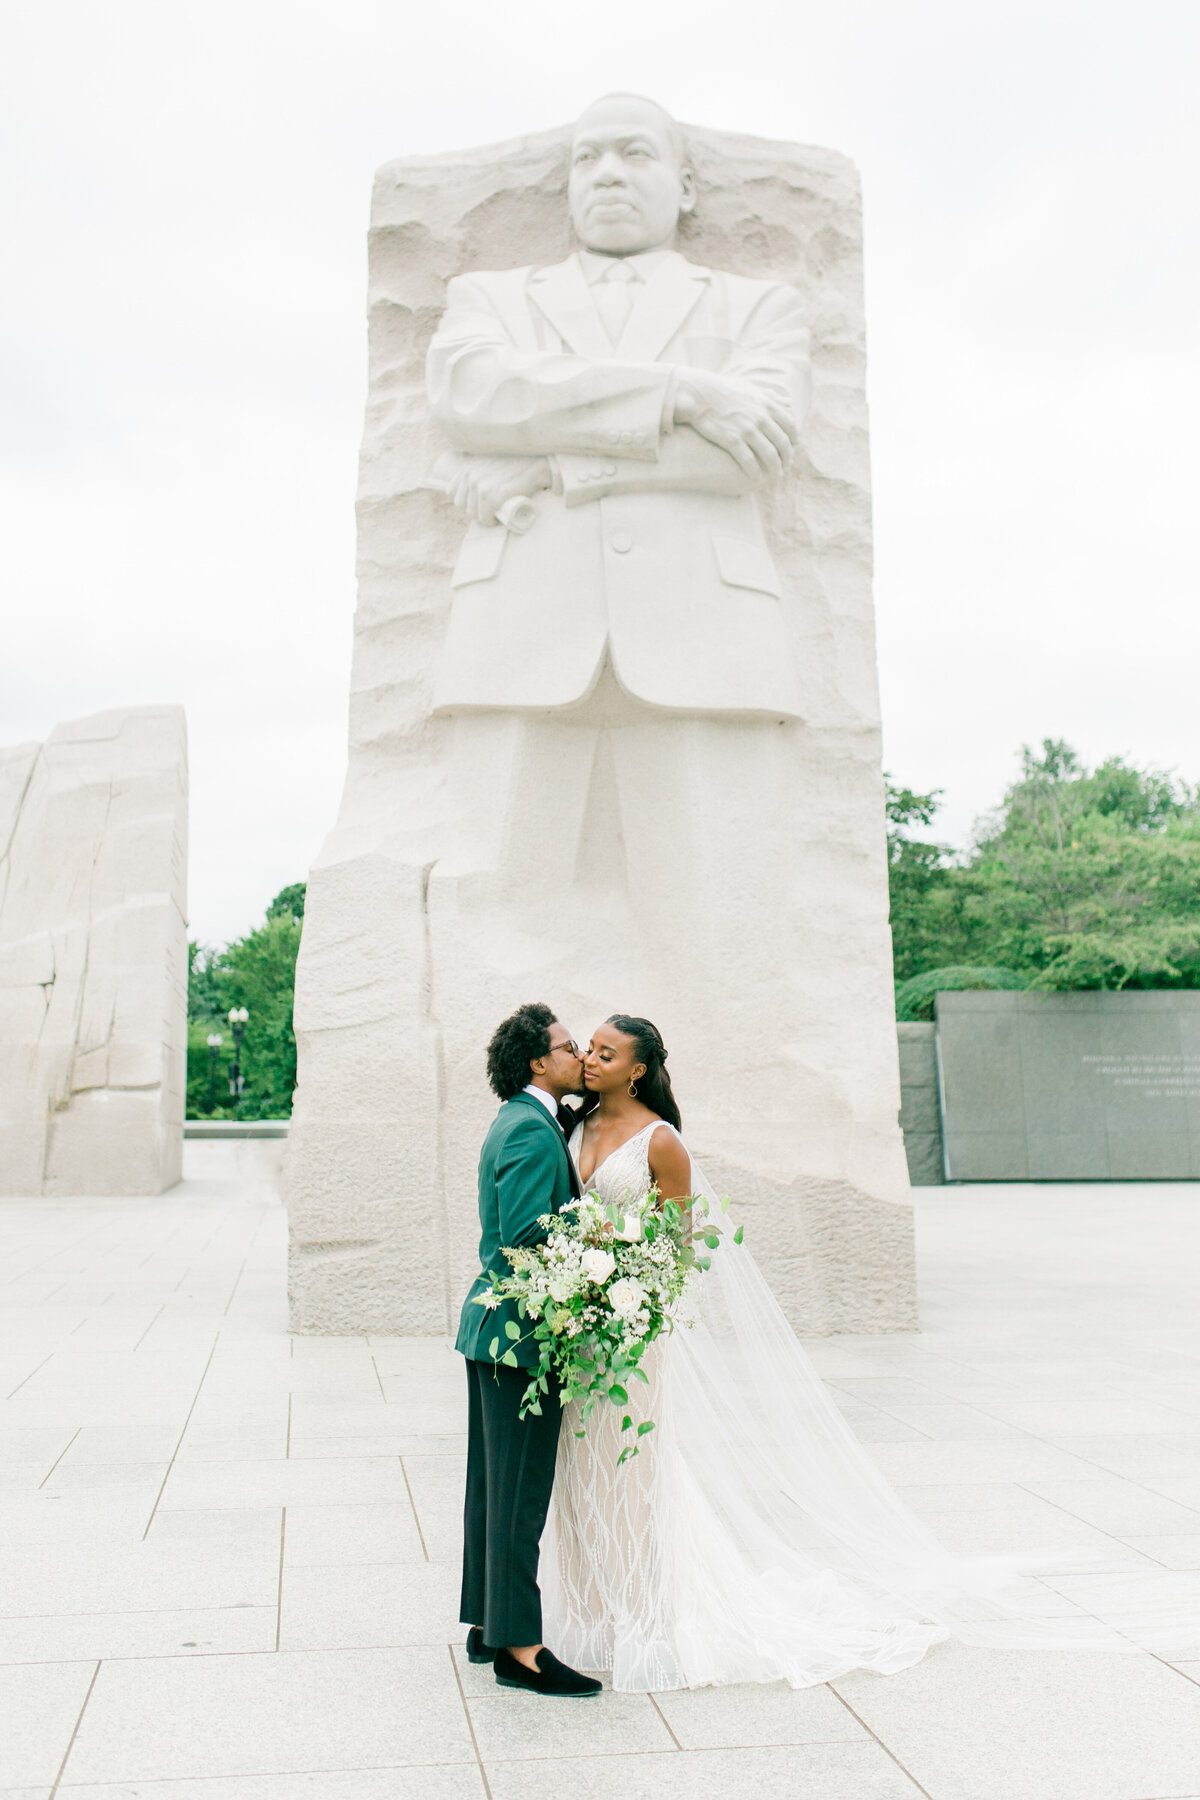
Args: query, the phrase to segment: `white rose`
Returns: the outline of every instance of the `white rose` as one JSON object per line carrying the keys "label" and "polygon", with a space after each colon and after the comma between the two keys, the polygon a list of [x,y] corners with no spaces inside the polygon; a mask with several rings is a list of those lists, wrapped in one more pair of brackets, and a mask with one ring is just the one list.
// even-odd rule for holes
{"label": "white rose", "polygon": [[621,1225],[614,1229],[614,1234],[617,1239],[627,1242],[636,1242],[641,1240],[643,1236],[642,1220],[639,1213],[626,1214]]}
{"label": "white rose", "polygon": [[617,1315],[631,1319],[640,1309],[646,1297],[645,1292],[640,1283],[630,1277],[624,1277],[613,1284],[608,1291],[610,1304]]}
{"label": "white rose", "polygon": [[591,1281],[601,1286],[614,1271],[616,1266],[615,1258],[607,1251],[596,1248],[589,1248],[584,1254],[581,1260],[581,1268],[584,1275]]}

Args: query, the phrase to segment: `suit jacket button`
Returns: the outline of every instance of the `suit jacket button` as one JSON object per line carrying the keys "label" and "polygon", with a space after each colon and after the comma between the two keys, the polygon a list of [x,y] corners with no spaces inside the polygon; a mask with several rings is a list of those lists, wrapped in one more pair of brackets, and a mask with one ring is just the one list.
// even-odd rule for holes
{"label": "suit jacket button", "polygon": [[627,533],[618,532],[611,538],[611,547],[618,555],[627,553],[633,548],[633,537]]}

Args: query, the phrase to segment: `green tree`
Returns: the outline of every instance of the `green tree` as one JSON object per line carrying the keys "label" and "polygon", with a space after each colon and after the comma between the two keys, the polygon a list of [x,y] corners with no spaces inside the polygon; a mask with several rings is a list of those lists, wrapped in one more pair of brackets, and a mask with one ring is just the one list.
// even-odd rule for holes
{"label": "green tree", "polygon": [[1154,768],[1140,769],[1115,756],[1090,771],[1065,742],[1046,739],[1039,754],[1023,749],[1021,777],[978,835],[970,865],[978,885],[970,907],[977,933],[991,947],[991,960],[1031,972],[1031,985],[1054,988],[1195,986],[1200,980],[1200,807],[1196,791]]}
{"label": "green tree", "polygon": [[[1200,986],[1200,794],[1159,769],[1139,767],[1114,756],[1090,770],[1064,740],[1045,739],[1038,752],[1022,749],[1020,774],[994,813],[982,821],[971,849],[957,857],[941,846],[908,838],[910,828],[931,824],[938,797],[889,788],[889,852],[897,984],[953,968],[956,986],[977,975],[979,986],[995,985],[988,972],[1015,972],[1030,986],[1054,988]],[[905,994],[906,1007],[919,1000],[914,988]]]}
{"label": "green tree", "polygon": [[[301,882],[285,888],[271,903],[263,924],[220,950],[192,944],[189,981],[188,1116],[249,1119],[289,1117],[296,1076],[296,1050],[292,1016],[295,968],[302,926],[305,890]],[[249,1011],[240,1058],[245,1088],[239,1100],[228,1091],[235,1043],[227,1014],[234,1006]],[[206,1038],[215,1032],[221,1035],[215,1082],[216,1106],[209,1112],[211,1055]]]}
{"label": "green tree", "polygon": [[964,960],[966,934],[961,912],[962,893],[955,884],[952,852],[946,844],[910,835],[914,828],[929,828],[939,808],[941,789],[922,794],[886,781],[887,842],[894,976],[898,985],[925,971]]}

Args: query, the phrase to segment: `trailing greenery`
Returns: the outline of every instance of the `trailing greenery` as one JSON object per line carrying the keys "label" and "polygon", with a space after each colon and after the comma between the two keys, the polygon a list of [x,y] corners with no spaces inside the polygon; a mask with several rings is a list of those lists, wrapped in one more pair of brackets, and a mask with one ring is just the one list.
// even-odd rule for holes
{"label": "trailing greenery", "polygon": [[[270,904],[263,924],[220,950],[194,943],[190,944],[187,1112],[188,1118],[264,1119],[289,1117],[296,1078],[296,1049],[292,1018],[295,967],[304,911],[305,883],[294,883],[280,892]],[[244,1087],[240,1099],[231,1094],[230,1083],[235,1044],[227,1013],[235,1006],[249,1011],[241,1053]],[[214,1084],[207,1036],[219,1033],[223,1040],[217,1054]]]}
{"label": "trailing greenery", "polygon": [[[971,848],[959,855],[913,831],[931,825],[939,806],[940,789],[924,795],[888,786],[888,838],[896,980],[903,1017],[929,1016],[910,1009],[931,1001],[934,974],[1013,975],[1013,984],[1048,989],[1200,987],[1200,791],[1155,768],[1140,768],[1116,756],[1089,770],[1066,742],[1046,739],[1039,753],[1023,749],[1019,776],[993,814],[982,820]],[[919,975],[926,980],[918,999],[911,983]]]}

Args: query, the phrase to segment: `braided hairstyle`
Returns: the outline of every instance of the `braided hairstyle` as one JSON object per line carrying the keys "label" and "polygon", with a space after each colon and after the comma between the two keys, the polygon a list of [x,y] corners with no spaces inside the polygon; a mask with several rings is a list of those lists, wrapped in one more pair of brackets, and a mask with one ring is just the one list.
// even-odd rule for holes
{"label": "braided hairstyle", "polygon": [[636,1081],[637,1099],[679,1131],[681,1117],[666,1067],[667,1051],[657,1028],[648,1019],[614,1013],[606,1022],[634,1041],[636,1060],[646,1064],[646,1073]]}

